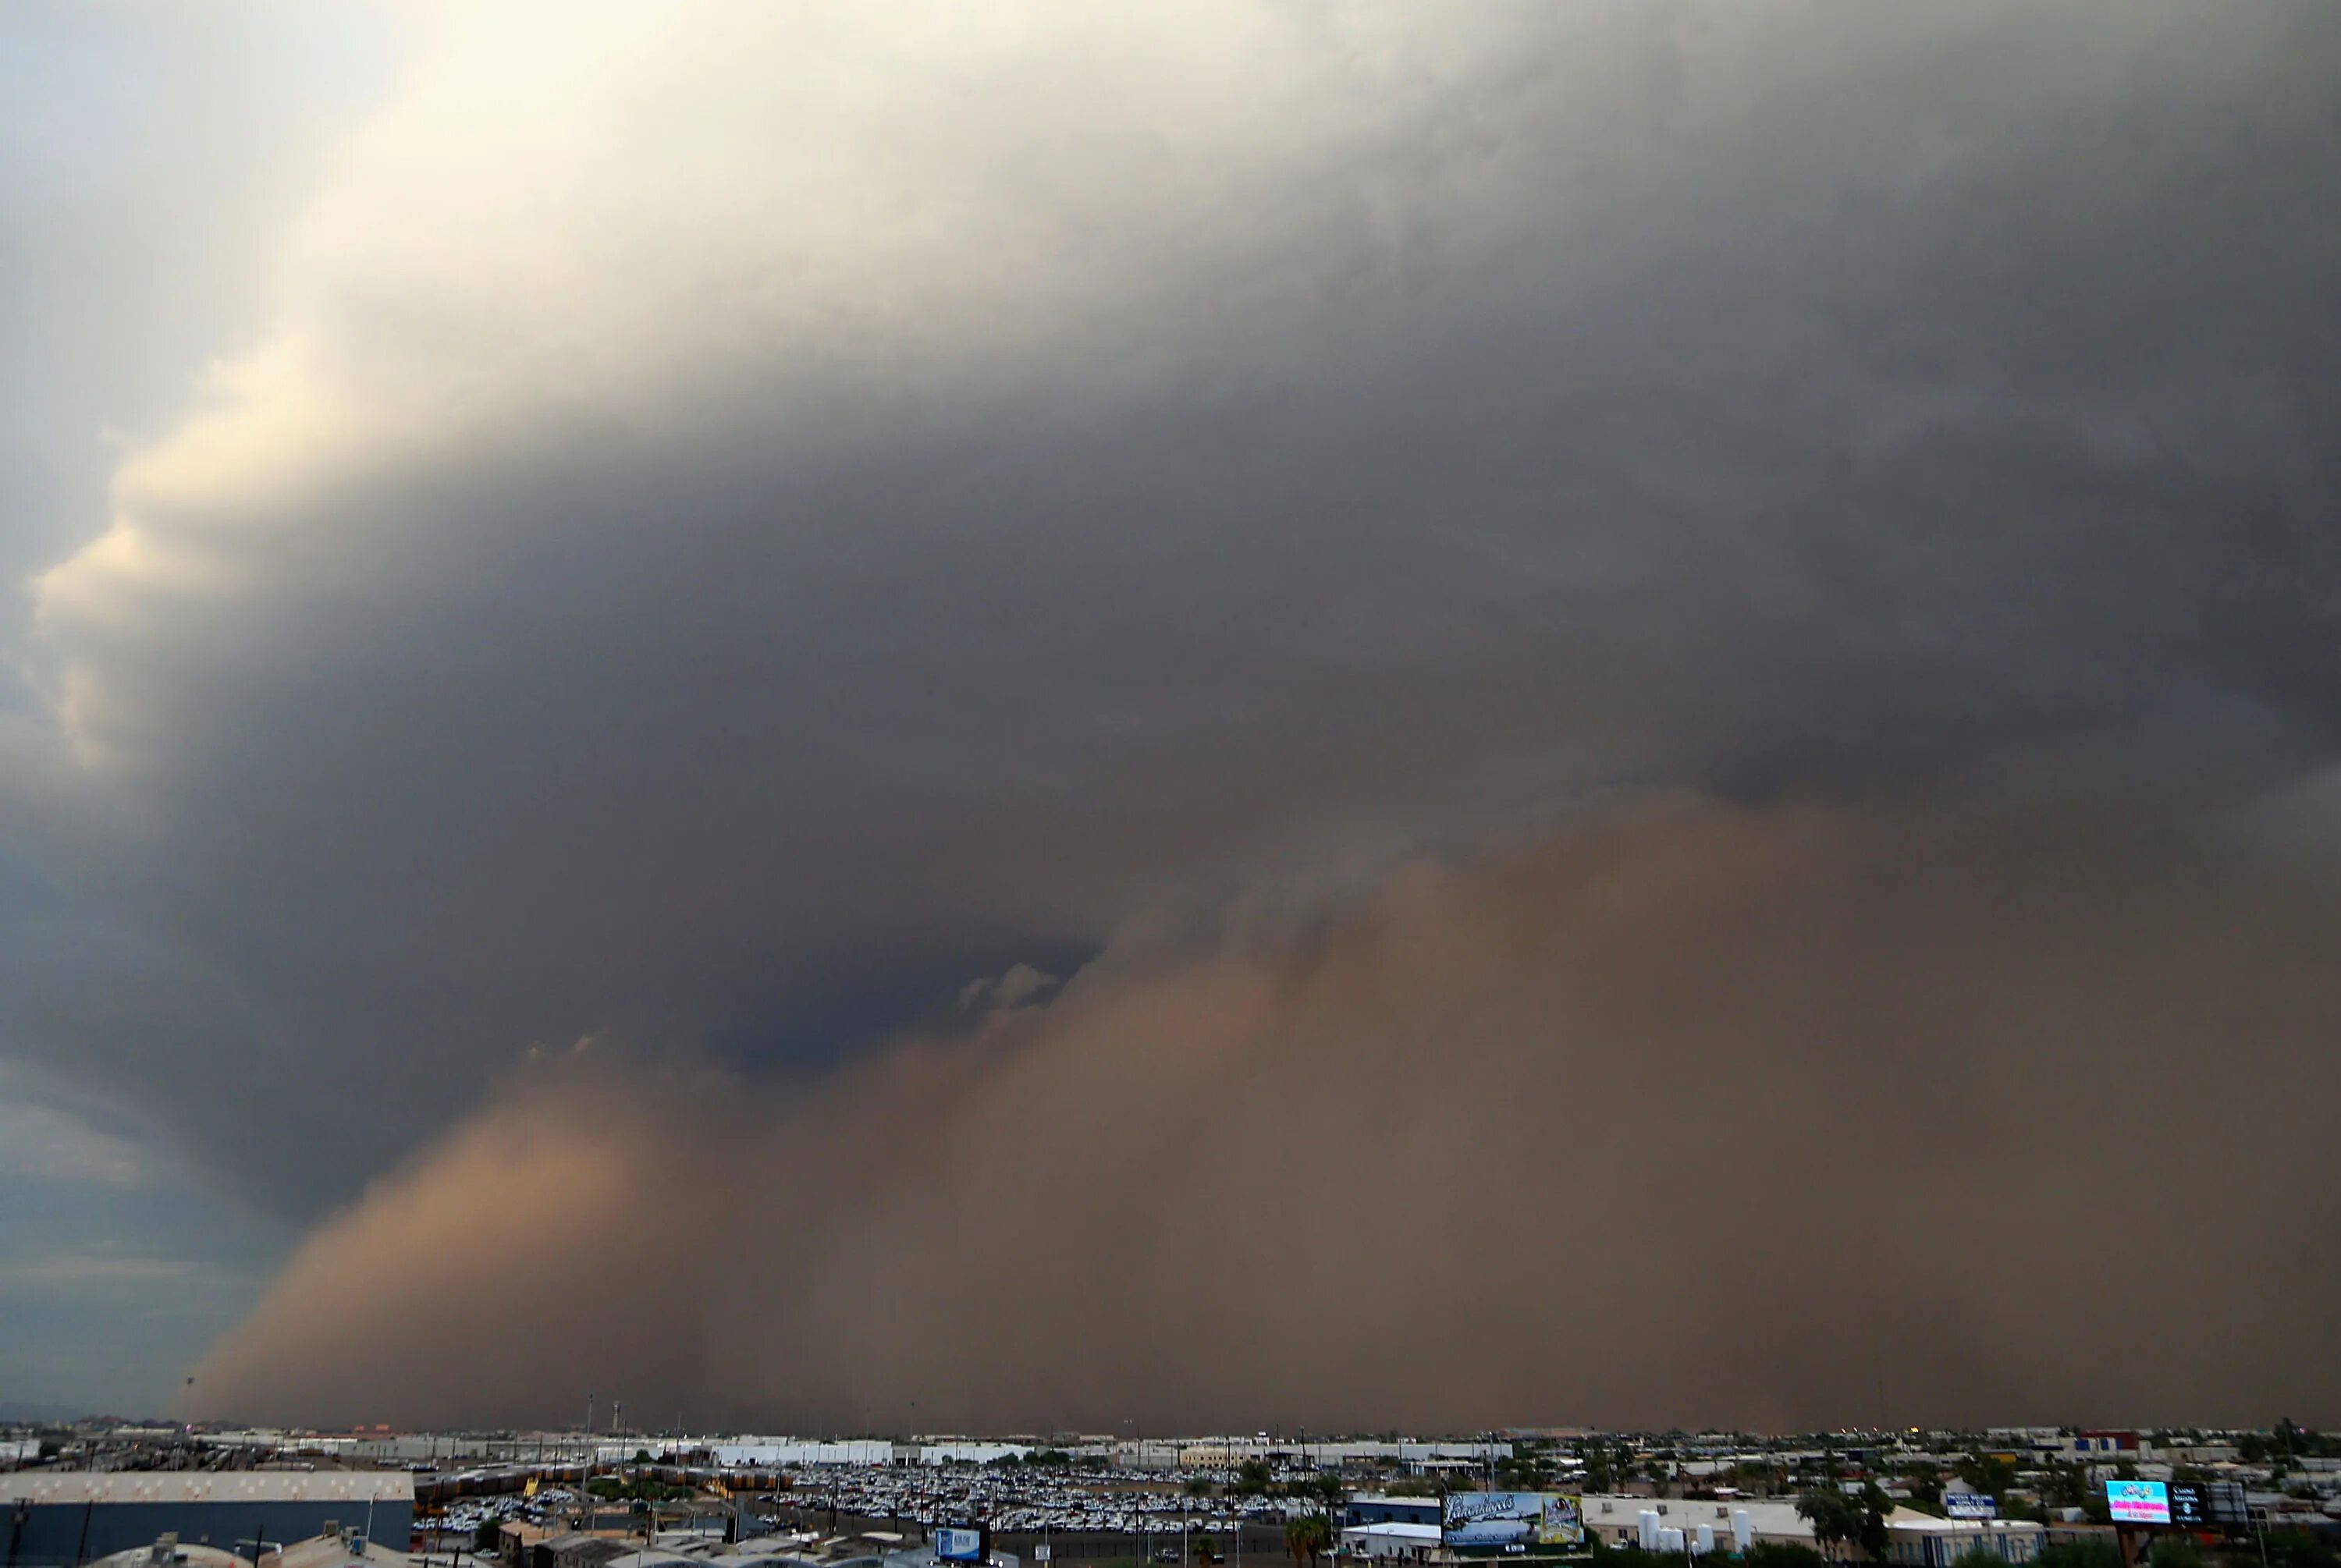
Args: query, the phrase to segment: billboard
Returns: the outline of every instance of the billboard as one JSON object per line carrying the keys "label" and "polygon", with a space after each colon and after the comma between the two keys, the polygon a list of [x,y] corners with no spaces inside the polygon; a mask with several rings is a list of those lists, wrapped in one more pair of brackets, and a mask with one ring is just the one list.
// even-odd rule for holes
{"label": "billboard", "polygon": [[1948,1517],[1954,1519],[1972,1519],[1989,1520],[1997,1516],[1996,1497],[1972,1493],[1945,1493],[1942,1500]]}
{"label": "billboard", "polygon": [[2116,1523],[2167,1524],[2172,1522],[2167,1484],[2157,1481],[2116,1479],[2106,1482],[2109,1516]]}
{"label": "billboard", "polygon": [[2233,1483],[2172,1483],[2167,1485],[2169,1523],[2177,1527],[2197,1530],[2242,1530],[2249,1525],[2241,1484]]}
{"label": "billboard", "polygon": [[984,1562],[983,1533],[977,1528],[940,1526],[935,1529],[933,1538],[937,1561],[978,1563]]}
{"label": "billboard", "polygon": [[1538,1544],[1577,1547],[1587,1543],[1580,1497],[1576,1494],[1548,1494],[1539,1521]]}
{"label": "billboard", "polygon": [[1450,1548],[1498,1548],[1519,1544],[1580,1547],[1586,1540],[1579,1496],[1574,1494],[1516,1492],[1451,1493],[1446,1500],[1442,1526],[1442,1542]]}
{"label": "billboard", "polygon": [[2211,1519],[2221,1527],[2235,1531],[2247,1531],[2251,1523],[2246,1489],[2243,1484],[2235,1482],[2213,1482],[2202,1485]]}

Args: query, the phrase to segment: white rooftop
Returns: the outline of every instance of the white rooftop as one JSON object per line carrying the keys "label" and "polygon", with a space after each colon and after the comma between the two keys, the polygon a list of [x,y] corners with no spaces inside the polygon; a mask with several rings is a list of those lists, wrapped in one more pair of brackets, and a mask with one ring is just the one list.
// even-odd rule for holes
{"label": "white rooftop", "polygon": [[73,1472],[34,1471],[0,1474],[0,1501],[41,1504],[324,1502],[353,1503],[413,1502],[414,1478],[404,1471]]}
{"label": "white rooftop", "polygon": [[1441,1526],[1433,1523],[1407,1522],[1388,1522],[1346,1526],[1340,1533],[1348,1536],[1367,1536],[1383,1539],[1436,1542],[1442,1537]]}

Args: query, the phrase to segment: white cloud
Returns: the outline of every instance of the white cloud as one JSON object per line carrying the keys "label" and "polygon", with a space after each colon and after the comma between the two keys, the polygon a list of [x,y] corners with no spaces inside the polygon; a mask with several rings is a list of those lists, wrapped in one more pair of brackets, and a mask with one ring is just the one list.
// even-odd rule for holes
{"label": "white cloud", "polygon": [[136,1186],[147,1177],[147,1165],[135,1146],[118,1136],[100,1131],[71,1115],[40,1104],[0,1099],[0,1179],[92,1183],[116,1187]]}
{"label": "white cloud", "polygon": [[121,1284],[138,1285],[189,1278],[199,1266],[189,1260],[94,1254],[51,1255],[0,1264],[0,1286],[23,1285],[79,1289]]}

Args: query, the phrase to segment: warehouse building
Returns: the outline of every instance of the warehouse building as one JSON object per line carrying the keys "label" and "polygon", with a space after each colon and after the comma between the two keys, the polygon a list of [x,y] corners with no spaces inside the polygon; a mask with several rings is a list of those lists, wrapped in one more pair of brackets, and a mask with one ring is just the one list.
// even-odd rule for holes
{"label": "warehouse building", "polygon": [[2037,1556],[2047,1543],[2047,1526],[2022,1520],[1976,1520],[1936,1518],[1909,1510],[1899,1510],[1887,1522],[1889,1543],[1887,1561],[1902,1568],[1948,1568],[1964,1555],[1980,1550],[2014,1563],[2028,1563]]}
{"label": "warehouse building", "polygon": [[184,1546],[205,1545],[252,1556],[256,1538],[269,1550],[326,1533],[329,1525],[348,1526],[375,1544],[403,1553],[413,1523],[413,1476],[403,1472],[81,1472],[32,1471],[0,1474],[0,1505],[6,1516],[6,1561],[19,1568],[64,1568],[153,1543],[162,1535],[174,1533]]}
{"label": "warehouse building", "polygon": [[[1644,1546],[1642,1517],[1652,1513],[1654,1530],[1680,1529],[1684,1542],[1696,1543],[1702,1525],[1727,1553],[1733,1545],[1736,1527],[1746,1531],[1751,1543],[1769,1542],[1812,1546],[1816,1543],[1812,1523],[1798,1513],[1793,1500],[1764,1499],[1705,1500],[1694,1499],[1657,1499],[1637,1495],[1589,1494],[1582,1498],[1582,1517],[1587,1529],[1610,1546]],[[1734,1514],[1744,1515],[1744,1524],[1735,1520]]]}
{"label": "warehouse building", "polygon": [[1410,1497],[1362,1493],[1350,1499],[1344,1506],[1343,1523],[1350,1526],[1391,1523],[1426,1524],[1436,1528],[1441,1524],[1443,1504],[1438,1497]]}
{"label": "warehouse building", "polygon": [[1340,1532],[1339,1545],[1344,1554],[1374,1562],[1421,1563],[1439,1554],[1442,1533],[1439,1525],[1400,1522],[1382,1522],[1346,1526]]}

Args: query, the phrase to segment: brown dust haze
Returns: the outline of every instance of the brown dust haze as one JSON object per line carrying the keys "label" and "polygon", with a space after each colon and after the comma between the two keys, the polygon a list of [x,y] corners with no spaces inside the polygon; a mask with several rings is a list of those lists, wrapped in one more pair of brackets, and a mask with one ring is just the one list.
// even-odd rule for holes
{"label": "brown dust haze", "polygon": [[1815,1424],[2341,1418],[2337,1025],[2341,910],[2326,878],[2145,818],[2067,810],[1959,813],[1683,803],[1569,833],[1503,864],[1401,874],[1356,915],[1302,945],[1152,964],[1101,962],[1051,1003],[997,1013],[963,1037],[918,1039],[816,1081],[758,1082],[678,1067],[568,1067],[529,1078],[322,1231],[198,1377],[204,1414],[424,1424],[561,1421],[593,1391],[695,1424],[807,1431],[1311,1428],[1472,1429],[1512,1422]]}

